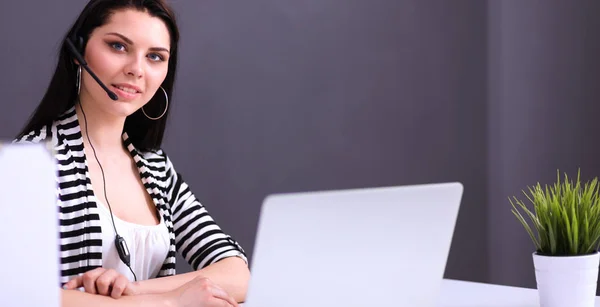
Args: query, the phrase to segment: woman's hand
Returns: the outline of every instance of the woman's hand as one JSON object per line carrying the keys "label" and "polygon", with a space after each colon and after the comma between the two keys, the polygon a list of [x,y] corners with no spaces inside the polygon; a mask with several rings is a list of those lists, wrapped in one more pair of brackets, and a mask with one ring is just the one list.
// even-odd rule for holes
{"label": "woman's hand", "polygon": [[206,278],[201,277],[197,277],[180,287],[168,293],[167,294],[176,307],[237,307],[239,306],[235,300],[225,291]]}
{"label": "woman's hand", "polygon": [[128,278],[112,269],[97,268],[87,272],[71,280],[64,285],[64,290],[74,290],[83,286],[86,292],[92,294],[98,294],[106,296],[110,296],[117,299],[124,295],[134,295],[138,292],[135,284],[130,282]]}

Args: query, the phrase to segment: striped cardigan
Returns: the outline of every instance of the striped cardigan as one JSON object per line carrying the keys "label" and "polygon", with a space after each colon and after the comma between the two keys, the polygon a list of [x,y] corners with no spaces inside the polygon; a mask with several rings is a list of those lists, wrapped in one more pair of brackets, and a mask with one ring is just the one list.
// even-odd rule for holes
{"label": "striped cardigan", "polygon": [[[102,267],[102,242],[98,208],[94,200],[82,136],[75,108],[72,107],[53,123],[37,131],[33,131],[13,142],[25,143],[51,142],[57,163],[57,200],[60,235],[60,245],[61,285],[76,276],[98,267]],[[133,158],[139,170],[141,180],[163,218],[170,234],[170,249],[158,275],[159,277],[175,275],[176,251],[196,270],[200,269],[227,257],[237,256],[247,262],[245,252],[237,242],[221,230],[204,207],[194,196],[180,174],[176,172],[170,160],[162,150],[147,152],[138,151],[124,132],[123,142]]]}

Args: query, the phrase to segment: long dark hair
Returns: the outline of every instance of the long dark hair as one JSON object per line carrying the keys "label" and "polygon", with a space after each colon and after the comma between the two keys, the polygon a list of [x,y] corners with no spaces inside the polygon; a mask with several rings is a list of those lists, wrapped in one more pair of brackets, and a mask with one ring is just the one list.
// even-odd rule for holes
{"label": "long dark hair", "polygon": [[[170,33],[171,44],[167,75],[161,86],[166,90],[168,97],[172,97],[173,88],[177,63],[179,32],[173,11],[163,0],[91,0],[85,7],[64,38],[59,53],[58,64],[48,87],[40,103],[17,138],[21,138],[32,131],[36,131],[51,123],[75,104],[77,98],[76,81],[76,75],[77,65],[73,62],[74,57],[67,46],[64,39],[70,37],[83,55],[90,33],[96,28],[105,24],[113,13],[122,9],[134,9],[147,12],[152,16],[160,18],[166,25]],[[154,150],[160,148],[162,141],[169,111],[161,118],[157,120],[149,119],[139,110],[127,117],[124,129],[135,147],[142,150]],[[157,116],[161,114],[165,105],[163,93],[160,89],[144,108],[150,116]],[[169,110],[173,102],[169,101]],[[76,42],[81,42],[79,46]]]}

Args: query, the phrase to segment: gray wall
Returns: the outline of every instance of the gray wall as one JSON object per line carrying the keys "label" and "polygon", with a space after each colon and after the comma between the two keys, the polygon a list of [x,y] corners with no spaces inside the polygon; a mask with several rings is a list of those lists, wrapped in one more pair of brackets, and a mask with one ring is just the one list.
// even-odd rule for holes
{"label": "gray wall", "polygon": [[489,148],[488,175],[488,224],[489,278],[492,282],[522,286],[535,286],[535,276],[532,267],[532,244],[518,223],[506,208],[507,197],[513,195],[521,196],[520,191],[528,185],[556,181],[557,169],[575,176],[580,166],[584,180],[600,175],[600,147],[597,142],[598,136],[597,120],[600,113],[600,93],[598,83],[600,79],[600,23],[596,15],[600,10],[600,1],[490,1],[489,12],[489,75],[488,144]]}
{"label": "gray wall", "polygon": [[[486,6],[480,1],[464,1],[459,5],[441,1],[435,5],[414,1],[344,1],[343,6],[337,1],[261,1],[250,2],[196,2],[180,8],[184,41],[182,48],[184,58],[178,85],[176,110],[167,146],[176,162],[185,167],[194,190],[214,212],[225,227],[232,230],[248,249],[252,249],[260,202],[268,193],[459,180],[464,182],[467,189],[449,265],[449,274],[463,278],[485,278],[487,264],[485,255],[485,219],[485,193],[485,138],[486,91],[485,70],[485,24]],[[181,140],[192,140],[193,146]]]}
{"label": "gray wall", "polygon": [[[556,168],[572,172],[580,165],[585,175],[597,175],[600,167],[596,161],[600,147],[591,142],[595,133],[593,120],[600,110],[594,103],[600,96],[594,83],[598,79],[598,22],[594,17],[599,5],[592,1],[541,3],[523,1],[439,0],[367,1],[349,0],[278,1],[260,0],[252,1],[173,1],[182,31],[180,66],[165,147],[178,169],[223,228],[236,237],[251,255],[261,201],[269,193],[408,184],[458,180],[464,183],[465,191],[445,277],[534,287],[531,254],[533,246],[510,214],[507,197],[518,193],[525,185],[554,178]],[[0,50],[0,63],[5,72],[0,78],[0,91],[5,99],[0,112],[0,138],[12,138],[38,102],[52,73],[58,40],[83,6],[81,1],[58,0],[38,3],[34,11],[26,7],[26,2],[10,1],[0,13],[0,32],[5,44]]]}

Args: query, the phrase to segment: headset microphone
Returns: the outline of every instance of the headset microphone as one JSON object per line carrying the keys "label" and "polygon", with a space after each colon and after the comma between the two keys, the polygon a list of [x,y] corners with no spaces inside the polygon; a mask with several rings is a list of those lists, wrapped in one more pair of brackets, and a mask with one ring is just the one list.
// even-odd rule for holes
{"label": "headset microphone", "polygon": [[75,56],[81,67],[83,67],[97,82],[107,93],[110,98],[115,101],[118,100],[118,96],[113,92],[109,90],[103,82],[93,73],[84,59],[73,43],[70,38],[67,37],[66,40],[67,45],[73,54]]}

